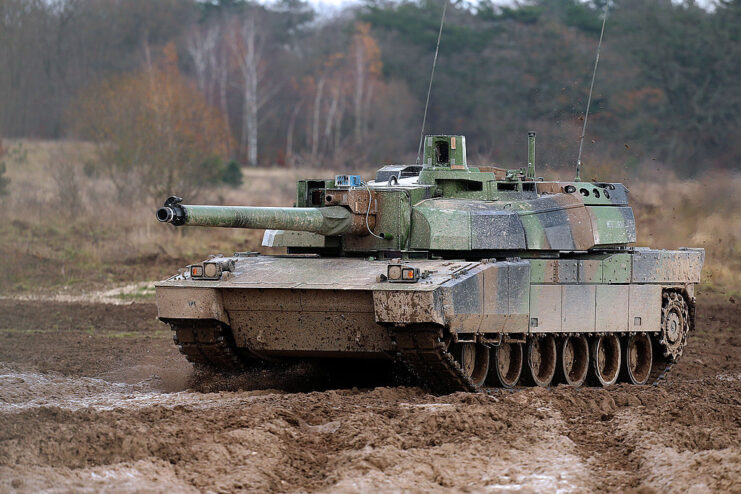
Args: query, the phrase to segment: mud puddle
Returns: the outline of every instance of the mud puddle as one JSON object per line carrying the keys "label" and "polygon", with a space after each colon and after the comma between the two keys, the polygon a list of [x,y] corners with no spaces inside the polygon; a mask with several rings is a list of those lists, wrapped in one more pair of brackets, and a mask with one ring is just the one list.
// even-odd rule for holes
{"label": "mud puddle", "polygon": [[231,400],[226,396],[217,394],[211,396],[191,391],[166,392],[166,387],[160,377],[156,375],[135,384],[112,382],[103,379],[84,377],[68,377],[53,373],[42,374],[19,371],[0,364],[0,413],[9,413],[32,409],[53,407],[73,411],[88,409],[99,411],[113,410],[118,408],[133,410],[154,406],[173,407],[186,405],[203,409],[220,405]]}

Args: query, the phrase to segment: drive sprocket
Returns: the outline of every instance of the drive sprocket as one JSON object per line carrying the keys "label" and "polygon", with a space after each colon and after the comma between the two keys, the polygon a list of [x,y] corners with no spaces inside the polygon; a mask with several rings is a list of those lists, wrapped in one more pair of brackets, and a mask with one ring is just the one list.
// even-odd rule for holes
{"label": "drive sprocket", "polygon": [[658,339],[660,350],[665,358],[669,359],[673,362],[677,361],[681,355],[686,344],[690,328],[690,315],[689,306],[684,296],[676,291],[665,291],[663,295],[661,324],[661,328]]}

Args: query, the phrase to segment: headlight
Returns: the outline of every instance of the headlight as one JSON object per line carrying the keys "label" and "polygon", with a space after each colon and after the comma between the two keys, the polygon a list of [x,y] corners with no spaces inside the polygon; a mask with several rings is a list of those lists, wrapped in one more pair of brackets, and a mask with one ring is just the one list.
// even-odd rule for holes
{"label": "headlight", "polygon": [[413,283],[418,281],[420,277],[419,269],[418,268],[406,265],[394,264],[389,264],[387,271],[387,277],[389,282],[402,282]]}
{"label": "headlight", "polygon": [[222,279],[222,274],[225,272],[232,272],[235,267],[236,262],[233,258],[213,257],[213,258],[202,263],[198,264],[194,264],[187,266],[192,279],[207,280],[217,280]]}
{"label": "headlight", "polygon": [[204,277],[211,278],[217,277],[220,273],[220,269],[218,265],[214,263],[204,263],[203,269],[203,273]]}
{"label": "headlight", "polygon": [[388,279],[391,280],[400,280],[402,277],[402,269],[400,265],[389,265],[388,268]]}

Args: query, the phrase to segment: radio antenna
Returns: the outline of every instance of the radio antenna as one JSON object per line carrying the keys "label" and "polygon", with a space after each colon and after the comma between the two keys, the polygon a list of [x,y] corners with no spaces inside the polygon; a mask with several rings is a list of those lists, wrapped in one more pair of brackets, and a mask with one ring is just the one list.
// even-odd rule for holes
{"label": "radio antenna", "polygon": [[605,3],[603,19],[600,36],[598,44],[593,72],[589,91],[588,100],[586,108],[582,132],[581,134],[576,169],[576,176],[575,181],[581,181],[580,175],[582,163],[581,160],[583,146],[591,102],[593,90],[600,53],[605,27],[607,17],[609,2]]}
{"label": "radio antenna", "polygon": [[416,160],[416,164],[419,165],[420,163],[421,152],[423,143],[428,109],[433,79],[435,70],[444,23],[448,0],[445,0],[441,18],[440,25],[432,68],[427,94],[423,118],[418,149],[418,152]]}

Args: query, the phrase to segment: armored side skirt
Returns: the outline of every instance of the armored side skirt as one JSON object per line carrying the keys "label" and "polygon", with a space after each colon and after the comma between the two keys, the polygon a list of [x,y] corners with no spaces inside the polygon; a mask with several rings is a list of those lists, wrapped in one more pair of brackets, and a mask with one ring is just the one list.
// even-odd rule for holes
{"label": "armored side skirt", "polygon": [[381,280],[389,262],[348,259],[266,257],[240,258],[228,279],[212,281],[173,278],[157,284],[157,302],[160,319],[167,322],[179,320],[208,319],[220,321],[231,326],[236,344],[260,356],[296,356],[378,358],[390,355],[395,349],[388,327],[439,325],[461,340],[496,341],[502,335],[524,335],[528,333],[658,331],[660,326],[662,288],[677,287],[693,298],[693,284],[698,282],[704,252],[697,250],[663,251],[638,250],[633,253],[592,255],[580,259],[526,260],[508,262],[410,261],[424,275],[417,283],[393,283]]}

